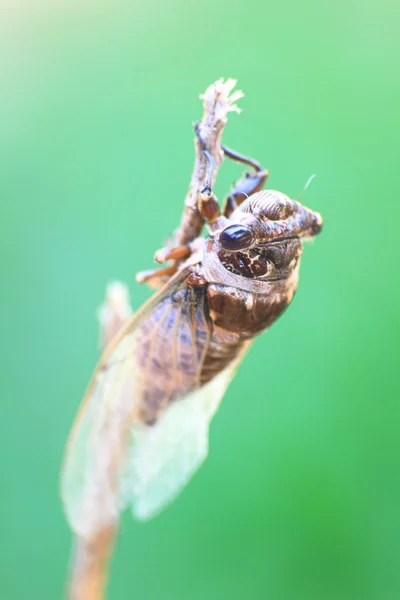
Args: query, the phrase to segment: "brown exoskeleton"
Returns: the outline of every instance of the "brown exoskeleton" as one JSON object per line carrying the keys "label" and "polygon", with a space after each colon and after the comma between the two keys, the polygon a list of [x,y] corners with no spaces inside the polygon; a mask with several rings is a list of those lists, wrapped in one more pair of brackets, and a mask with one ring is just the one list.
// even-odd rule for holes
{"label": "brown exoskeleton", "polygon": [[[187,259],[182,265],[178,262],[167,270],[177,269],[177,274],[171,281],[168,295],[157,302],[157,312],[152,312],[142,325],[145,342],[141,342],[140,365],[148,365],[148,380],[144,381],[146,399],[142,404],[141,419],[149,425],[154,424],[170,402],[201,387],[231,365],[254,336],[264,330],[281,314],[291,301],[297,287],[303,239],[313,237],[321,230],[322,217],[277,191],[255,191],[264,185],[269,174],[255,162],[223,147],[225,154],[233,159],[253,166],[254,172],[245,176],[229,195],[222,213],[211,188],[210,177],[213,165],[210,156],[207,178],[199,200],[199,209],[207,225],[210,234],[207,239],[198,238],[188,245],[170,249],[163,249],[156,253],[158,260],[178,257]],[[176,363],[178,376],[173,377],[174,360],[171,331],[172,325],[177,327],[176,335],[180,342],[181,363]],[[150,360],[148,333],[157,327],[157,343]],[[138,276],[140,282],[159,276],[160,271],[155,270]]]}
{"label": "brown exoskeleton", "polygon": [[[162,288],[129,320],[108,346],[98,365],[87,391],[68,443],[62,481],[62,494],[69,521],[79,540],[71,589],[71,598],[101,598],[105,567],[122,509],[131,504],[136,517],[143,519],[151,517],[176,496],[207,455],[209,424],[242,357],[256,335],[271,325],[290,303],[297,288],[303,241],[316,235],[322,228],[321,216],[278,191],[262,191],[269,173],[256,162],[225,148],[221,148],[227,157],[250,166],[252,170],[234,187],[221,211],[212,190],[213,158],[196,127],[198,143],[208,166],[196,209],[189,209],[179,233],[177,246],[160,249],[155,255],[158,262],[172,261],[168,267],[139,274],[138,281],[163,282]],[[208,238],[199,236],[203,223],[208,227]]]}
{"label": "brown exoskeleton", "polygon": [[[139,275],[139,281],[170,276],[164,286],[126,325],[104,354],[92,380],[70,439],[64,472],[63,491],[67,513],[74,529],[83,535],[114,520],[125,505],[132,502],[136,517],[148,518],[174,497],[206,456],[209,423],[234,373],[238,362],[254,337],[273,323],[291,301],[297,288],[303,240],[315,236],[322,228],[321,216],[278,191],[260,191],[269,175],[255,162],[224,148],[226,156],[253,166],[253,170],[234,188],[221,211],[211,188],[212,161],[205,147],[209,168],[199,202],[199,210],[208,228],[209,237],[190,240],[184,245],[159,251],[155,257],[160,261],[174,259],[173,266]],[[117,471],[109,470],[117,455]]]}

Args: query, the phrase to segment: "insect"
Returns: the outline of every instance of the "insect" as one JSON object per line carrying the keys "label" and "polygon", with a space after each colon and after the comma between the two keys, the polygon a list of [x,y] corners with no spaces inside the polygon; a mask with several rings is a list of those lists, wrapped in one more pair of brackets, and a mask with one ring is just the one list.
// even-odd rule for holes
{"label": "insect", "polygon": [[271,325],[291,302],[297,288],[303,241],[319,233],[322,226],[321,216],[280,192],[263,189],[269,174],[255,161],[223,147],[225,156],[251,167],[251,171],[234,186],[221,211],[212,186],[213,159],[197,127],[196,134],[208,167],[206,171],[197,209],[208,231],[208,237],[188,236],[184,244],[161,249],[156,256],[159,262],[173,261],[171,265],[157,271],[144,272],[139,277],[139,281],[164,280],[163,286],[127,323],[106,350],[97,367],[87,391],[70,437],[63,471],[62,492],[67,515],[74,531],[80,536],[87,537],[117,521],[121,511],[130,504],[137,519],[146,519],[157,513],[176,496],[205,458],[208,450],[208,433],[210,422],[242,358],[256,336]]}

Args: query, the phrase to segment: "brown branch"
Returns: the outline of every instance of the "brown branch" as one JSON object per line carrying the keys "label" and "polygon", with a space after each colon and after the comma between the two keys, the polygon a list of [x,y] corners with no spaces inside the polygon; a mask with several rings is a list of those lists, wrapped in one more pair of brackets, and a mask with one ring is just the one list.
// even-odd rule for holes
{"label": "brown branch", "polygon": [[[107,526],[88,537],[76,536],[72,559],[68,593],[68,600],[102,600],[105,596],[108,568],[118,530],[118,523]],[[200,133],[215,162],[213,182],[223,158],[221,147],[221,140],[223,129],[227,121],[227,114],[231,111],[239,111],[234,103],[243,95],[238,91],[231,94],[236,82],[232,80],[219,80],[208,88],[202,98],[204,102],[204,113],[200,125]],[[199,236],[204,223],[197,207],[199,194],[202,189],[207,166],[204,154],[196,138],[195,142],[196,154],[194,168],[180,224],[174,235],[174,245],[184,245]],[[106,301],[99,313],[101,346],[104,349],[131,315],[127,288],[122,283],[114,283],[107,288]]]}
{"label": "brown branch", "polygon": [[[227,122],[227,114],[232,111],[241,112],[234,103],[243,96],[242,91],[236,91],[231,94],[236,84],[235,80],[229,79],[225,82],[221,79],[210,86],[200,98],[204,100],[204,110],[203,117],[199,125],[200,134],[215,163],[212,181],[214,183],[218,169],[223,159],[223,154],[221,148],[221,140],[224,127]],[[207,161],[198,141],[195,137],[195,162],[189,189],[185,201],[181,222],[174,235],[173,246],[179,246],[184,245],[194,240],[200,233],[204,224],[204,221],[198,209],[199,194],[204,186],[205,175],[207,166]]]}
{"label": "brown branch", "polygon": [[108,527],[101,530],[89,538],[85,538],[78,536],[75,539],[75,546],[73,550],[70,580],[69,584],[68,595],[68,600],[102,600],[105,596],[105,592],[107,584],[108,572],[109,564],[111,557],[118,530],[118,526],[113,524]]}

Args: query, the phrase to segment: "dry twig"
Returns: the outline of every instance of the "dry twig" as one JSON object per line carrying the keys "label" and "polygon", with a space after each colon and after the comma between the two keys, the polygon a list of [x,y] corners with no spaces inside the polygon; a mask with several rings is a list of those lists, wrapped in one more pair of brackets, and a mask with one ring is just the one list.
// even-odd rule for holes
{"label": "dry twig", "polygon": [[[215,164],[212,181],[214,184],[218,169],[223,159],[223,154],[221,148],[221,140],[224,127],[227,122],[227,116],[230,111],[241,112],[234,102],[243,97],[242,91],[236,91],[231,94],[236,84],[235,80],[229,78],[226,82],[219,80],[210,86],[200,98],[204,100],[204,113],[199,125],[200,134],[209,152],[213,158]],[[174,246],[183,245],[199,236],[203,226],[204,222],[198,209],[199,194],[204,186],[205,175],[207,166],[207,160],[201,148],[199,141],[195,137],[195,162],[191,180],[185,202],[180,224],[174,235]]]}

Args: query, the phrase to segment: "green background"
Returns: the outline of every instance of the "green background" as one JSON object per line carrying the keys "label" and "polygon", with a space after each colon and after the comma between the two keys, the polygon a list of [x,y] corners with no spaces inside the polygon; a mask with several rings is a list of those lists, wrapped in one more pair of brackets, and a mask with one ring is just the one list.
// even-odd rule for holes
{"label": "green background", "polygon": [[[270,186],[297,197],[311,173],[319,174],[302,200],[325,217],[324,233],[305,249],[300,287],[292,307],[272,329],[258,339],[229,390],[212,426],[210,458],[177,501],[159,517],[144,526],[125,516],[112,570],[109,599],[146,599],[394,600],[400,597],[400,467],[398,369],[398,276],[400,49],[398,29],[400,6],[393,1],[283,2],[164,1],[102,3],[98,2],[2,2],[0,41],[0,134],[1,396],[0,597],[9,600],[62,598],[70,541],[58,494],[59,467],[67,433],[96,359],[98,336],[95,312],[103,297],[106,282],[116,278],[129,282],[135,308],[149,293],[133,283],[135,271],[152,266],[152,254],[177,224],[193,163],[192,122],[202,114],[198,95],[218,77],[236,77],[245,93],[242,115],[231,115],[224,139],[227,144],[258,159],[271,170]],[[241,168],[224,163],[216,191],[222,197]]]}

